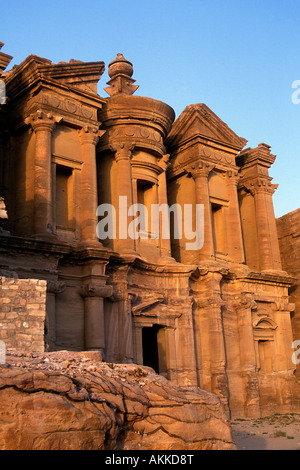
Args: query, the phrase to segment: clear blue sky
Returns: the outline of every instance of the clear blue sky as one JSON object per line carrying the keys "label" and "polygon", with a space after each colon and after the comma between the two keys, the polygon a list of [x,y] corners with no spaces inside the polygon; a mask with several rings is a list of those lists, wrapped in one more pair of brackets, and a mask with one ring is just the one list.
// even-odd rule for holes
{"label": "clear blue sky", "polygon": [[277,158],[271,170],[272,182],[280,185],[274,196],[275,213],[277,217],[300,207],[299,175],[300,171],[300,104],[292,104],[292,83],[300,78],[300,0],[113,0],[50,0],[12,0],[1,3],[1,20],[0,41],[6,43],[2,51],[15,57],[11,65],[20,63],[31,53],[50,59],[54,62],[67,61],[73,58],[85,61],[105,61],[106,71],[99,83],[99,95],[107,96],[103,89],[108,79],[107,67],[119,51],[134,64],[134,78],[140,86],[136,93],[166,102],[174,108],[177,117],[187,105],[202,102],[206,104],[239,135],[249,140],[247,146],[255,147],[262,142],[269,144]]}

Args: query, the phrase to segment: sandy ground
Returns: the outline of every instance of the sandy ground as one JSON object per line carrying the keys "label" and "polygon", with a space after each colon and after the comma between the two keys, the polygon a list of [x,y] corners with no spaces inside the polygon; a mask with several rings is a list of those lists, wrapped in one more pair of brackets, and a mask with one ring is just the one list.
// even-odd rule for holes
{"label": "sandy ground", "polygon": [[292,413],[288,414],[276,414],[267,417],[254,419],[235,419],[231,421],[232,432],[232,436],[238,450],[300,450],[300,414],[296,413]]}

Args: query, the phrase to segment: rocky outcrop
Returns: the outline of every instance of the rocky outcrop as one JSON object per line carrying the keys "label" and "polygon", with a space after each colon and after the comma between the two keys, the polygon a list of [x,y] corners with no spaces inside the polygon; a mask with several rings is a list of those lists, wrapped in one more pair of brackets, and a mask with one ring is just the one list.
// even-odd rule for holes
{"label": "rocky outcrop", "polygon": [[65,351],[49,353],[31,353],[9,350],[6,355],[6,363],[0,366],[0,450],[99,450],[162,450],[235,449],[231,436],[229,424],[219,399],[214,395],[196,388],[182,388],[154,373],[152,369],[135,365],[113,364],[103,363],[97,352],[72,353]]}

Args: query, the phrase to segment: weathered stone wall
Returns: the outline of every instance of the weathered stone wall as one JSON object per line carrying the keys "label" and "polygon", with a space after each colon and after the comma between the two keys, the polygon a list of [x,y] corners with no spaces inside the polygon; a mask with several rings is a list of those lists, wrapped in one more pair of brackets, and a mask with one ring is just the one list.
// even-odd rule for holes
{"label": "weathered stone wall", "polygon": [[[299,257],[300,249],[300,208],[294,211],[286,214],[277,220],[277,228],[283,269],[296,278],[297,280],[295,284],[290,290],[290,301],[295,304],[295,309],[291,318],[294,340],[300,340],[300,255]],[[298,363],[297,368],[297,376],[300,376],[300,366]]]}
{"label": "weathered stone wall", "polygon": [[0,340],[4,341],[6,348],[14,348],[40,352],[44,352],[44,329],[46,314],[46,291],[47,285],[46,281],[35,279],[19,279],[0,276]]}

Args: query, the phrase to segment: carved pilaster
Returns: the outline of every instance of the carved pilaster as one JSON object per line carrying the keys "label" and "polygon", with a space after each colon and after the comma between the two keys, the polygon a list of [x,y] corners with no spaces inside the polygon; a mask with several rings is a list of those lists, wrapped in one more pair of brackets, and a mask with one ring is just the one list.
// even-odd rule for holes
{"label": "carved pilaster", "polygon": [[[165,264],[173,263],[176,261],[171,256],[170,226],[166,227],[167,226],[163,227],[163,223],[160,219],[159,224],[160,255],[159,264]],[[170,156],[169,154],[164,154],[158,162],[158,166],[161,168],[161,172],[158,176],[158,205],[166,205],[163,207],[166,207],[168,203],[167,190],[166,172],[170,164],[169,160]]]}
{"label": "carved pilaster", "polygon": [[119,204],[123,206],[118,208],[119,220],[118,219],[119,227],[119,231],[118,250],[123,254],[136,254],[135,240],[129,236],[128,229],[129,225],[133,220],[133,216],[128,216],[128,208],[133,205],[134,201],[133,200],[132,174],[131,163],[132,153],[135,147],[135,143],[113,143],[110,148],[114,153],[118,168],[117,193],[119,197]]}
{"label": "carved pilaster", "polygon": [[261,270],[271,270],[280,271],[282,270],[281,261],[275,216],[274,211],[272,197],[273,194],[278,185],[272,184],[270,177],[258,177],[241,182],[243,186],[253,195],[255,204],[258,245]]}
{"label": "carved pilaster", "polygon": [[55,300],[56,294],[62,293],[66,288],[66,283],[62,281],[52,280],[47,280],[47,292],[46,311],[45,328],[46,332],[45,339],[47,349],[52,350],[55,348],[56,338],[56,298]]}
{"label": "carved pilaster", "polygon": [[[133,292],[128,291],[126,280],[122,281],[115,281],[113,287],[113,293],[111,300],[115,302],[115,308],[114,310],[117,314],[116,320],[119,326],[119,330],[115,335],[119,335],[118,344],[118,353],[121,361],[127,363],[132,363],[134,355],[133,348],[133,328],[132,305],[138,296]],[[111,325],[111,330],[115,332],[115,325]]]}
{"label": "carved pilaster", "polygon": [[85,348],[89,350],[101,350],[103,354],[105,350],[105,330],[104,317],[103,298],[108,297],[112,295],[112,286],[106,285],[100,285],[93,283],[81,285],[79,293],[84,299],[84,314],[85,336]]}
{"label": "carved pilaster", "polygon": [[247,416],[255,416],[259,411],[259,406],[260,402],[259,395],[259,387],[257,373],[257,360],[255,350],[254,333],[252,325],[252,312],[257,309],[257,305],[253,298],[253,294],[243,291],[237,300],[233,301],[232,306],[236,313],[238,331],[240,358],[240,370],[239,372],[243,386],[245,399],[244,402],[245,412]]}
{"label": "carved pilaster", "polygon": [[31,126],[35,134],[34,176],[34,207],[33,211],[34,223],[34,235],[41,238],[54,236],[53,206],[51,168],[52,148],[52,132],[56,124],[61,121],[62,117],[56,116],[39,110],[25,118],[25,123]]}
{"label": "carved pilaster", "polygon": [[196,204],[203,205],[204,209],[204,239],[203,246],[199,253],[199,258],[202,262],[203,259],[209,259],[214,255],[213,238],[212,227],[211,212],[209,194],[208,181],[208,177],[211,172],[214,168],[214,165],[210,163],[202,161],[198,161],[185,169],[187,173],[192,176],[195,181]]}
{"label": "carved pilaster", "polygon": [[212,295],[204,297],[202,293],[194,296],[195,304],[194,320],[199,337],[198,354],[199,358],[201,382],[201,387],[218,395],[224,406],[228,411],[228,386],[225,368],[226,361],[225,356],[225,348],[223,330],[222,309],[225,305],[220,293],[213,289],[213,284],[219,284],[219,280],[214,279],[214,275],[207,282],[211,281],[209,289],[212,289]]}
{"label": "carved pilaster", "polygon": [[104,131],[99,131],[99,128],[91,126],[84,126],[80,132],[80,139],[83,165],[80,174],[80,224],[82,241],[89,243],[95,243],[99,246],[102,246],[98,239],[96,231],[97,223],[97,217],[96,213],[98,204],[97,183],[96,149],[96,145],[99,139],[104,133]]}
{"label": "carved pilaster", "polygon": [[239,263],[244,263],[245,259],[244,250],[242,230],[241,223],[240,212],[237,189],[238,184],[240,179],[240,173],[236,170],[230,170],[226,172],[226,180],[229,205],[226,210],[227,218],[227,225],[229,233],[228,239],[228,243],[229,255],[232,261]]}

